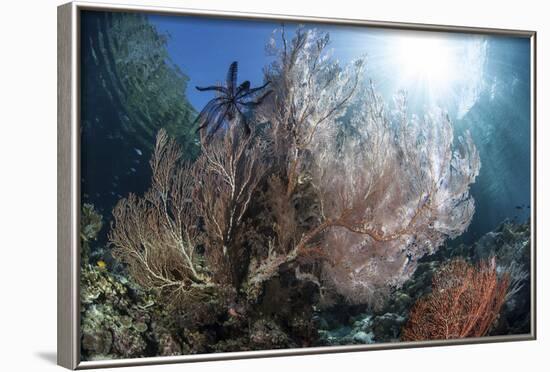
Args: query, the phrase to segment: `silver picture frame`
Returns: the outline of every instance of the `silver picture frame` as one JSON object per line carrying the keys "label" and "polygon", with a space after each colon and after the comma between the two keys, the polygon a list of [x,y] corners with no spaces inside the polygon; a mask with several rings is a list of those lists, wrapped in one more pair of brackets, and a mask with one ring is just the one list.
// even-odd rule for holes
{"label": "silver picture frame", "polygon": [[[532,340],[536,340],[536,239],[537,235],[536,188],[536,104],[536,31],[388,22],[365,20],[221,11],[162,7],[134,6],[75,1],[58,7],[58,94],[57,221],[57,364],[70,369],[81,369],[208,361],[283,356],[349,352],[420,347]],[[80,245],[80,129],[80,41],[80,15],[83,10],[138,12],[175,15],[188,15],[250,20],[292,21],[306,23],[324,23],[334,25],[351,25],[406,30],[440,31],[473,34],[500,35],[529,38],[531,46],[531,193],[531,329],[529,334],[448,340],[413,342],[385,343],[366,345],[335,346],[277,350],[251,351],[209,354],[97,361],[80,361],[80,306],[79,299]]]}

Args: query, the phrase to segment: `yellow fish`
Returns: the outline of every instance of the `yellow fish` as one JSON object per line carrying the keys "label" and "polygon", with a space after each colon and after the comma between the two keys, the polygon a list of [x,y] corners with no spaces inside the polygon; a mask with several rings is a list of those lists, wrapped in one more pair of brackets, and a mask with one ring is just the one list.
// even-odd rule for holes
{"label": "yellow fish", "polygon": [[97,262],[97,266],[101,269],[105,269],[106,267],[106,265],[105,261],[101,260]]}

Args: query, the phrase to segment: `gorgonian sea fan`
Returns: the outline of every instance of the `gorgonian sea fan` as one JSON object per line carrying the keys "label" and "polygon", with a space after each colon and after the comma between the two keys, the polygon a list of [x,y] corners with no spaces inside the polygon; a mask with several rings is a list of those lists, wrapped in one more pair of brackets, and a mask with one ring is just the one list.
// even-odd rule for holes
{"label": "gorgonian sea fan", "polygon": [[182,163],[180,150],[160,131],[151,165],[153,171],[152,188],[141,198],[133,196],[121,201],[115,209],[115,223],[110,236],[118,257],[128,264],[130,273],[145,287],[159,289],[165,299],[182,307],[204,296],[215,298],[218,303],[238,302],[253,305],[262,298],[265,283],[276,277],[284,270],[293,270],[297,280],[306,280],[342,295],[351,302],[378,305],[391,288],[401,285],[415,270],[419,258],[436,250],[446,239],[458,236],[468,227],[474,212],[474,202],[468,191],[480,168],[479,155],[468,132],[455,141],[450,120],[444,112],[436,111],[421,118],[408,115],[405,94],[397,94],[393,111],[389,110],[372,85],[363,84],[363,59],[342,67],[325,51],[330,37],[310,29],[298,28],[290,41],[281,30],[281,45],[269,44],[275,60],[265,71],[265,81],[269,81],[272,94],[251,88],[247,81],[236,87],[236,64],[230,67],[226,87],[206,87],[223,93],[216,102],[224,102],[226,92],[234,98],[246,91],[260,94],[249,113],[252,126],[248,130],[239,116],[225,116],[226,110],[205,108],[203,119],[211,137],[203,143],[200,158],[192,164]]}
{"label": "gorgonian sea fan", "polygon": [[[298,28],[292,40],[287,39],[283,27],[279,45],[273,37],[267,48],[277,59],[266,71],[266,80],[270,81],[275,95],[258,109],[257,115],[270,124],[275,164],[282,170],[271,183],[277,204],[287,205],[276,218],[276,226],[285,226],[277,235],[275,240],[282,255],[275,254],[260,273],[276,273],[273,267],[298,257],[303,247],[320,247],[326,259],[322,269],[323,284],[326,289],[333,289],[353,303],[370,303],[376,305],[392,287],[400,286],[415,270],[419,258],[436,250],[446,239],[458,236],[468,227],[474,212],[474,202],[468,191],[478,174],[480,166],[479,155],[468,132],[454,143],[453,128],[447,115],[441,111],[435,111],[421,118],[407,114],[406,94],[400,93],[396,96],[394,108],[391,112],[371,84],[364,84],[362,58],[343,68],[327,52],[329,36],[311,29]],[[305,231],[288,221],[300,211],[292,212],[297,189],[310,187],[316,192],[317,216],[318,223]]]}
{"label": "gorgonian sea fan", "polygon": [[351,302],[377,304],[392,287],[398,287],[414,273],[418,259],[437,250],[446,239],[458,236],[469,226],[474,213],[474,201],[468,190],[478,174],[480,166],[479,155],[468,132],[453,145],[453,128],[447,115],[439,110],[420,118],[408,115],[405,95],[401,92],[396,98],[394,111],[389,114],[381,99],[370,85],[361,95],[352,123],[355,133],[344,137],[342,143],[319,141],[315,151],[318,165],[314,180],[320,190],[324,213],[329,218],[337,218],[340,222],[338,227],[329,231],[323,243],[330,260],[325,266],[324,275],[327,285],[346,297]]}
{"label": "gorgonian sea fan", "polygon": [[435,273],[432,284],[432,292],[418,300],[411,310],[409,319],[403,330],[402,338],[406,341],[417,341],[479,337],[486,336],[494,325],[510,291],[510,273],[499,274],[496,266],[495,257],[486,261],[482,261],[475,266],[461,259],[456,259],[446,264]]}

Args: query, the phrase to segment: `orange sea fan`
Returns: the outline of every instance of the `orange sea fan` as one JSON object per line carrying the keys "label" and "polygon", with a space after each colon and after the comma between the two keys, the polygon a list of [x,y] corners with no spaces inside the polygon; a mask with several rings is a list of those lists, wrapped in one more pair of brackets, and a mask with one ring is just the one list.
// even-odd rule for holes
{"label": "orange sea fan", "polygon": [[495,259],[493,258],[474,266],[461,259],[452,260],[435,274],[432,283],[432,292],[416,302],[411,311],[409,320],[403,329],[402,340],[411,341],[449,339],[486,336],[498,316],[507,294],[510,280],[508,274],[498,275],[496,268]]}

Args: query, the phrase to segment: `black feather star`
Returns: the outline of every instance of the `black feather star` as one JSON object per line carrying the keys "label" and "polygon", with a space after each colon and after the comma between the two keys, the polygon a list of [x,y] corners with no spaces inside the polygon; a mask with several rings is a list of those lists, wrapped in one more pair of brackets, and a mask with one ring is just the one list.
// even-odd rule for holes
{"label": "black feather star", "polygon": [[207,139],[211,138],[225,123],[229,124],[238,116],[247,136],[252,132],[245,114],[250,110],[260,105],[263,101],[272,91],[262,92],[270,83],[269,81],[261,86],[254,88],[250,88],[250,81],[245,81],[238,86],[237,85],[238,62],[234,61],[229,67],[225,86],[221,85],[202,87],[195,87],[199,91],[214,91],[218,93],[218,96],[208,102],[198,116],[197,121],[199,125],[197,132],[204,129],[207,133]]}

